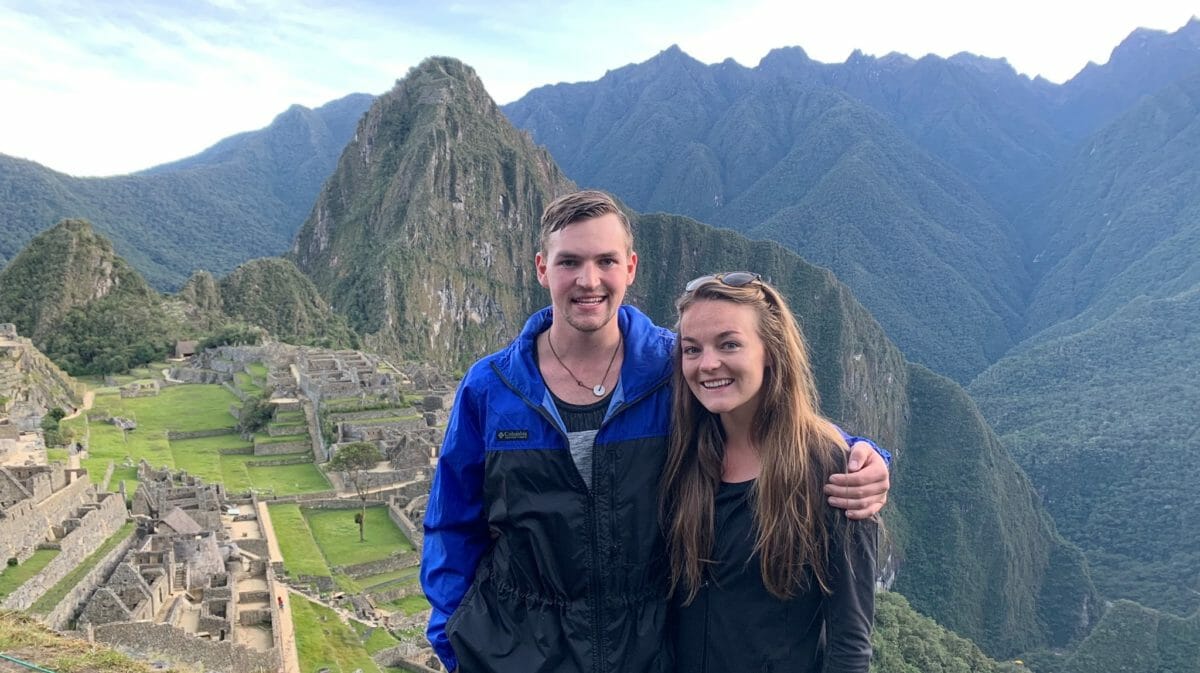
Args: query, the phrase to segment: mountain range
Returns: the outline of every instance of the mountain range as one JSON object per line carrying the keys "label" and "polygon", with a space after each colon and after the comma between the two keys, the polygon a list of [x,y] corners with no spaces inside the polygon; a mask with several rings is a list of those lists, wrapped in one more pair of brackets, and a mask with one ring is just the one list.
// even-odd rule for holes
{"label": "mountain range", "polygon": [[[264,249],[253,225],[201,264],[225,274],[242,261],[288,248],[288,260],[255,262],[247,288],[313,283],[287,304],[332,307],[370,348],[459,367],[514,334],[527,313],[547,300],[531,273],[537,214],[548,200],[578,184],[609,189],[630,206],[644,263],[630,297],[664,325],[672,321],[670,302],[686,278],[719,269],[750,268],[784,288],[812,341],[827,413],[898,450],[888,523],[894,534],[895,587],[918,609],[1000,657],[1025,653],[1038,671],[1095,671],[1118,635],[1125,661],[1139,670],[1184,671],[1195,641],[1193,614],[1200,600],[1200,530],[1194,411],[1200,407],[1195,375],[1200,239],[1199,109],[1200,20],[1173,33],[1138,30],[1117,47],[1107,65],[1091,65],[1063,86],[1019,76],[1006,62],[962,54],[948,59],[853,55],[845,64],[817,64],[797,48],[775,50],[753,69],[731,62],[704,66],[676,48],[593,82],[545,87],[502,109],[494,104],[470,69],[453,59],[429,59],[379,99],[351,96],[335,105],[358,125],[321,122],[347,139],[328,159],[327,180],[314,180],[319,143],[270,141],[305,111],[295,107],[266,129],[225,141],[199,156],[128,177],[153,180],[169,175],[207,200],[230,166],[254,165],[260,174],[229,207],[290,195],[300,213],[279,247]],[[102,185],[60,175],[0,156],[0,196],[18,222],[60,217]],[[159,290],[183,286],[198,258],[185,231],[157,231],[157,245],[193,253],[147,259],[136,244],[156,237],[133,225],[113,243]],[[217,324],[233,319],[222,281],[197,273],[175,300]],[[276,304],[273,292],[241,316],[252,316]],[[295,150],[287,167],[274,166],[284,146]]]}
{"label": "mountain range", "polygon": [[223,275],[248,259],[283,253],[311,208],[313,198],[334,167],[357,122],[374,98],[365,94],[352,94],[313,110],[296,105],[281,114],[265,129],[229,137],[199,155],[130,175],[101,178],[73,178],[28,161],[0,155],[0,267],[5,264],[38,233],[65,219],[87,219],[112,241],[116,249],[158,290],[178,290],[196,268]]}

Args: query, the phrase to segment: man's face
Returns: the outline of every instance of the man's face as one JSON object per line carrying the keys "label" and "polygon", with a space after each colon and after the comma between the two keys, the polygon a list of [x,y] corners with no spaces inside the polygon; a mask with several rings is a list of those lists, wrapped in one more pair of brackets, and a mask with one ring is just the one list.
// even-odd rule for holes
{"label": "man's face", "polygon": [[604,327],[612,320],[623,300],[627,288],[634,280],[637,264],[637,254],[629,251],[624,228],[616,214],[606,214],[596,218],[574,222],[549,235],[545,250],[536,254],[536,263],[539,282],[550,291],[555,321],[563,320],[569,326],[581,332],[594,332]]}

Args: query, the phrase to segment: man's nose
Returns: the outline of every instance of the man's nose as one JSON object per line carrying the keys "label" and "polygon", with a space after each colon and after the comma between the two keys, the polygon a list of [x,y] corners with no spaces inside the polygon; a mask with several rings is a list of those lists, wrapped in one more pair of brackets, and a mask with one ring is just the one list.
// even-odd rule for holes
{"label": "man's nose", "polygon": [[598,284],[599,274],[597,268],[592,264],[583,264],[580,268],[577,278],[577,284],[589,288],[594,287]]}

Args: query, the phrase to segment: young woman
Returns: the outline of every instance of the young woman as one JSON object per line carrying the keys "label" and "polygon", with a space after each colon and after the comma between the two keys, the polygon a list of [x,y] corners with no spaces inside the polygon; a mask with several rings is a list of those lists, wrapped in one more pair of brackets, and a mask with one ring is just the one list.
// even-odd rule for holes
{"label": "young woman", "polygon": [[820,414],[805,344],[795,319],[781,295],[756,274],[738,272],[697,278],[677,302],[679,317],[673,408],[673,428],[662,491],[664,525],[669,549],[677,669],[680,673],[793,672],[866,673],[870,663],[877,525],[872,521],[852,521],[827,504],[821,488],[831,473],[845,470],[847,444],[840,430]]}

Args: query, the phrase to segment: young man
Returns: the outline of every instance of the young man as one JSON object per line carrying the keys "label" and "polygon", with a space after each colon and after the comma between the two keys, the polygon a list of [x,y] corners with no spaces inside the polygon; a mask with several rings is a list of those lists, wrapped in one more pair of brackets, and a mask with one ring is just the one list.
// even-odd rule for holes
{"label": "young man", "polygon": [[[536,263],[539,282],[551,292],[552,306],[533,315],[512,345],[475,363],[460,386],[443,443],[427,509],[421,580],[433,608],[427,635],[449,671],[639,673],[671,670],[670,648],[663,643],[666,617],[664,547],[658,523],[658,488],[669,430],[671,357],[674,335],[622,301],[638,269],[629,222],[608,195],[587,190],[558,198],[545,211]],[[862,469],[829,486],[830,502],[858,519],[876,513],[886,500],[888,477],[884,459],[867,444],[859,441],[850,459]]]}

